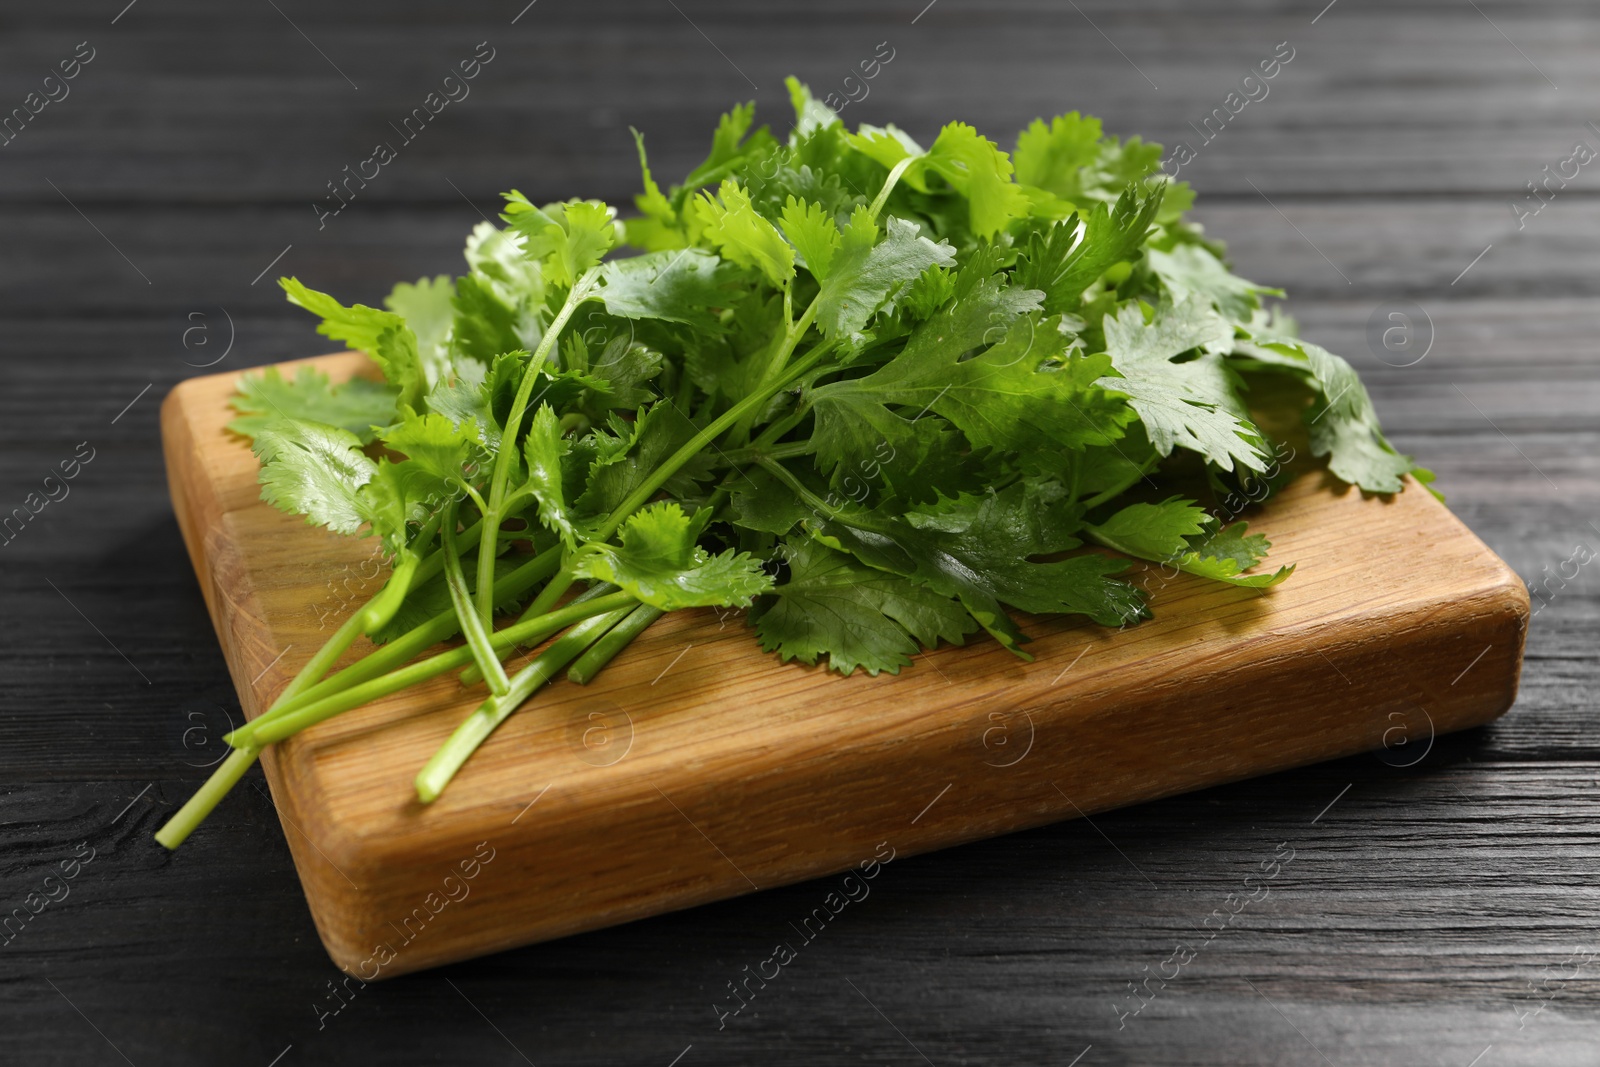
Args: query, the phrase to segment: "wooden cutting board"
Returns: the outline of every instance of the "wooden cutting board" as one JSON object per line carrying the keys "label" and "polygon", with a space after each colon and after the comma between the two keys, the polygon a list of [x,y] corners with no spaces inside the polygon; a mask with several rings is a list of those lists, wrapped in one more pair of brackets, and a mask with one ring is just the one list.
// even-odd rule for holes
{"label": "wooden cutting board", "polygon": [[[1273,560],[1299,563],[1291,580],[1265,593],[1148,570],[1156,618],[1120,632],[1063,619],[1023,619],[1037,662],[1025,663],[987,638],[925,654],[899,676],[842,678],[762,654],[741,613],[679,612],[662,619],[586,688],[561,680],[507,722],[467,764],[442,799],[429,808],[415,802],[411,778],[481,697],[448,676],[322,724],[263,754],[263,763],[318,931],[337,965],[370,980],[845,870],[890,855],[902,856],[1385,746],[1390,762],[1415,763],[1437,734],[1485,723],[1509,709],[1516,692],[1530,601],[1519,578],[1442,505],[1415,485],[1388,500],[1361,496],[1314,470],[1300,475],[1253,522],[1274,541]],[[237,372],[186,380],[165,399],[162,421],[171,492],[178,520],[247,717],[256,717],[351,610],[382,584],[373,541],[335,536],[260,503],[253,454],[224,430]],[[362,370],[364,357],[349,353],[308,361],[341,380]]]}

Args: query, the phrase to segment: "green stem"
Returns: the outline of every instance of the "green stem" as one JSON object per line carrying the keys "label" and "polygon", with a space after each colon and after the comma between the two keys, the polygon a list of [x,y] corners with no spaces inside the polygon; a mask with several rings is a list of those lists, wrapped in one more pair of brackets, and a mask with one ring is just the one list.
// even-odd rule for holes
{"label": "green stem", "polygon": [[771,452],[774,447],[774,443],[799,424],[806,416],[805,403],[803,397],[801,402],[791,414],[768,425],[754,440],[751,447]]}
{"label": "green stem", "polygon": [[1105,490],[1086,500],[1083,505],[1085,513],[1091,512],[1097,507],[1119,496],[1149,474],[1159,463],[1161,457],[1157,456],[1147,463],[1138,466],[1135,473],[1112,487]]}
{"label": "green stem", "polygon": [[365,607],[351,615],[300,670],[290,684],[275,698],[272,707],[277,707],[293,699],[295,695],[312,686],[323,678],[339,658],[365,631],[363,627],[365,612]]}
{"label": "green stem", "polygon": [[[414,583],[436,560],[443,564],[439,552],[423,560],[409,550],[394,569],[385,585],[368,603],[349,617],[297,673],[256,722],[264,721],[314,688],[357,638],[387,623]],[[259,747],[236,747],[203,784],[156,833],[156,840],[169,850],[176,849],[191,834],[254,763],[259,755]],[[411,547],[426,545],[435,531],[436,516],[421,528]]]}
{"label": "green stem", "polygon": [[[503,721],[558,672],[628,614],[633,608],[623,607],[592,617],[570,629],[535,658],[528,667],[518,673],[508,694],[488,699],[463,721],[421,770],[415,780],[416,795],[424,805],[436,800],[463,764]],[[633,603],[626,593],[613,595]],[[609,597],[590,602],[597,605]]]}
{"label": "green stem", "polygon": [[451,600],[474,661],[482,673],[491,692],[497,696],[505,694],[509,689],[509,681],[489,642],[484,622],[474,609],[454,540],[457,505],[453,499],[447,507],[441,535],[446,558],[445,577]]}
{"label": "green stem", "polygon": [[175,850],[210,813],[256,760],[260,749],[246,748],[233,751],[201,787],[155,834],[155,840],[169,850]]}
{"label": "green stem", "polygon": [[[617,587],[606,582],[597,582],[576,595],[566,606],[584,603],[616,591]],[[481,674],[475,666],[468,666],[458,678],[463,686],[471,686],[481,680]],[[519,623],[546,613],[543,610],[536,612],[530,607],[518,621]],[[515,646],[502,652],[502,658],[507,658],[519,649]]]}
{"label": "green stem", "polygon": [[[311,726],[349,710],[470,663],[472,659],[471,650],[465,646],[434,656],[347,689],[331,696],[302,706],[260,726],[249,741],[252,746],[262,746],[279,742]],[[572,624],[603,613],[632,608],[636,601],[626,593],[617,593],[559,609],[541,618],[503,628],[492,635],[491,642],[498,649],[539,639]]]}
{"label": "green stem", "polygon": [[[548,326],[526,366],[503,430],[491,480],[488,507],[483,516],[483,542],[492,546],[496,544],[508,480],[517,454],[516,442],[537,375],[554,347],[557,337],[579,305],[592,296],[599,267],[587,271],[576,280],[560,310]],[[478,615],[486,628],[492,620],[493,551],[479,556],[477,598]]]}
{"label": "green stem", "polygon": [[[451,610],[440,613],[331,677],[296,693],[291,699],[287,690],[269,711],[225,736],[224,740],[236,748],[252,743],[254,732],[269,722],[314,701],[320,700],[398,668],[420,653],[457,633],[459,626],[458,614]],[[560,559],[560,547],[553,547],[534,557],[495,584],[496,602],[517,596],[555,571]]]}
{"label": "green stem", "polygon": [[766,456],[758,456],[756,464],[775,476],[794,492],[815,513],[841,521],[854,528],[870,531],[893,537],[894,531],[890,527],[867,519],[856,512],[847,513],[841,508],[828,504],[826,500],[818,497],[777,461]]}
{"label": "green stem", "polygon": [[[373,596],[353,618],[358,624],[360,633],[369,634],[380,629],[388,623],[399,609],[411,589],[422,562],[410,549],[406,549],[398,559],[383,589]],[[319,679],[326,668],[316,674]]]}
{"label": "green stem", "polygon": [[908,156],[897,163],[891,169],[881,190],[870,206],[869,211],[871,218],[875,221],[878,215],[898,181],[904,173],[915,160],[922,157]]}
{"label": "green stem", "polygon": [[[775,389],[767,393],[766,386],[775,378],[779,378],[793,353],[794,349],[812,325],[820,308],[821,299],[814,299],[798,321],[790,323],[786,329],[783,340],[762,371],[752,395],[760,396],[762,404],[779,390]],[[761,408],[761,403],[749,408],[739,419],[735,431],[735,439],[742,444],[748,442],[752,422]],[[824,340],[808,352],[807,356],[831,346],[832,342]]]}
{"label": "green stem", "polygon": [[575,582],[576,578],[569,561],[560,570],[524,611],[519,621],[538,616],[550,610]]}
{"label": "green stem", "polygon": [[608,516],[597,539],[608,540],[631,514],[649,500],[673,474],[724,431],[807,371],[827,353],[829,347],[825,344],[814,348],[777,381],[764,389],[752,393],[726,411],[687,442],[655,471]]}
{"label": "green stem", "polygon": [[570,668],[567,677],[573,682],[580,685],[587,685],[599,671],[646,629],[665,614],[664,610],[647,604],[641,604],[586,651]]}
{"label": "green stem", "polygon": [[811,440],[764,447],[757,443],[745,448],[724,450],[718,458],[718,466],[737,466],[753,462],[761,455],[776,459],[788,459],[810,454],[815,450],[815,445]]}

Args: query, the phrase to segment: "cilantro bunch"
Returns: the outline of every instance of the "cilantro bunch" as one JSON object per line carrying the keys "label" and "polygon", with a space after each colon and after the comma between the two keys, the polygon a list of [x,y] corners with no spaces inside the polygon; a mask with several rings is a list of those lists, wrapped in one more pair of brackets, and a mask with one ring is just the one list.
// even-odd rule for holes
{"label": "cilantro bunch", "polygon": [[[484,222],[467,238],[465,274],[397,285],[382,309],[349,305],[285,278],[288,299],[321,318],[320,333],[369,355],[384,379],[335,384],[313,369],[286,380],[273,370],[241,382],[232,429],[252,439],[265,501],[341,534],[378,537],[392,566],[384,589],[351,615],[266,712],[227,738],[235,751],[157,838],[175,848],[268,745],[379,697],[452,670],[486,696],[416,777],[417,796],[430,803],[494,728],[562,670],[582,685],[665,611],[744,606],[764,650],[843,673],[899,671],[919,649],[984,632],[1026,659],[1016,612],[1074,614],[1119,627],[1148,614],[1143,592],[1121,576],[1137,558],[1220,582],[1263,589],[1293,569],[1258,570],[1269,544],[1240,523],[1223,524],[1181,485],[1220,495],[1277,473],[1276,444],[1251,415],[1246,386],[1273,377],[1299,388],[1312,449],[1337,477],[1374,493],[1398,492],[1413,462],[1386,443],[1355,371],[1262,306],[1274,291],[1231,274],[1219,247],[1182,219],[1193,191],[1155,176],[1161,146],[1103,135],[1099,121],[1073,113],[1027,127],[1009,154],[964,123],[946,125],[926,149],[897,127],[850,129],[791,78],[795,124],[785,140],[753,125],[753,104],[722,116],[707,159],[667,192],[653,178],[636,132],[644,185],[632,219],[593,199],[541,205],[509,192],[500,228]],[[514,650],[552,639],[515,674],[503,664]],[[330,676],[332,665],[363,636],[374,650]]]}

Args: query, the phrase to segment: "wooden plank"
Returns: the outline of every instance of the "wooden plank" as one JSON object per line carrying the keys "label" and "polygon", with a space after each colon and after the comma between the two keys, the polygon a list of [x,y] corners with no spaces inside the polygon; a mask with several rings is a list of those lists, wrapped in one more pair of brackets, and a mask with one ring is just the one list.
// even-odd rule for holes
{"label": "wooden plank", "polygon": [[[433,807],[415,803],[410,777],[480,698],[445,678],[312,729],[263,758],[323,943],[341,968],[366,971],[382,943],[400,954],[376,969],[385,976],[838,871],[871,857],[889,835],[896,854],[910,854],[1375,747],[1398,722],[1442,733],[1490,721],[1513,702],[1528,598],[1517,576],[1428,494],[1411,490],[1387,501],[1330,491],[1321,472],[1300,476],[1262,519],[1279,558],[1301,563],[1296,578],[1268,595],[1183,577],[1153,591],[1156,620],[1118,633],[1059,619],[1032,620],[1038,662],[1024,664],[992,642],[935,650],[899,677],[841,679],[771,660],[740,627],[707,612],[669,615],[587,688],[559,684],[500,729]],[[223,431],[235,373],[188,380],[162,406],[173,501],[247,715],[255,716],[342,617],[328,610],[330,583],[344,584],[371,547],[313,529],[258,502],[250,451]],[[487,848],[497,875],[457,907],[433,908],[441,877]],[[348,353],[318,363],[343,377],[359,369],[362,358]],[[373,584],[359,569],[352,593]]]}
{"label": "wooden plank", "polygon": [[[688,8],[632,0],[598,21],[581,7],[535,6],[516,24],[494,5],[479,5],[479,22],[464,24],[420,3],[370,12],[302,4],[230,13],[230,32],[218,34],[213,9],[196,2],[123,17],[59,105],[51,103],[5,153],[30,165],[0,171],[0,196],[17,202],[55,202],[45,174],[82,202],[293,202],[304,215],[346,164],[355,165],[483,39],[497,52],[460,104],[452,104],[360,195],[372,202],[456,202],[447,178],[471,193],[491,194],[514,182],[535,198],[627,196],[638,178],[629,124],[649,136],[659,176],[681,176],[702,158],[717,115],[737,100],[755,98],[765,121],[784,123],[789,113],[780,81],[792,72],[827,92],[886,40],[896,55],[846,119],[896,123],[923,139],[956,116],[1005,142],[1030,118],[1078,109],[1102,116],[1113,131],[1175,144],[1283,40],[1297,49],[1294,60],[1192,165],[1201,188],[1254,196],[1251,186],[1304,194],[1487,192],[1509,198],[1583,136],[1600,83],[1588,54],[1588,11],[1578,4],[1461,4],[1339,5],[1314,24],[1304,4],[1205,5],[1020,3],[936,6],[912,25],[917,7],[886,0],[787,7],[699,0]],[[11,107],[103,16],[89,4],[79,17],[23,27],[0,43]],[[127,99],[141,99],[161,121],[108,122]],[[83,166],[86,143],[120,161],[117,168]],[[1004,56],[1004,90],[995,89],[997,56]],[[194,57],[179,69],[169,62],[173,53]]]}

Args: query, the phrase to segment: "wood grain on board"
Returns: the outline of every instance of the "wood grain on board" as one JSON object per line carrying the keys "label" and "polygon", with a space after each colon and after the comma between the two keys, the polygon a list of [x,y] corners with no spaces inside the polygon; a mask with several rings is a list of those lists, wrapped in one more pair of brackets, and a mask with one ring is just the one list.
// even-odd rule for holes
{"label": "wood grain on board", "polygon": [[[410,780],[481,696],[447,676],[320,725],[264,754],[263,763],[319,933],[336,963],[367,978],[396,974],[844,870],[889,848],[903,856],[1216,784],[1484,724],[1514,700],[1529,607],[1519,578],[1440,503],[1415,486],[1389,499],[1365,497],[1312,470],[1301,475],[1254,521],[1274,542],[1273,559],[1299,565],[1289,582],[1264,593],[1186,577],[1150,581],[1155,619],[1117,633],[1065,618],[1029,618],[1031,664],[986,640],[928,652],[899,676],[841,678],[762,654],[740,615],[703,611],[669,614],[586,688],[559,681],[500,728],[431,808],[416,803]],[[259,502],[254,456],[224,429],[236,373],[188,379],[167,397],[161,418],[173,504],[246,715],[258,715],[355,604],[379,587],[372,541],[331,535]],[[309,361],[339,378],[361,371],[363,356],[347,353]]]}

